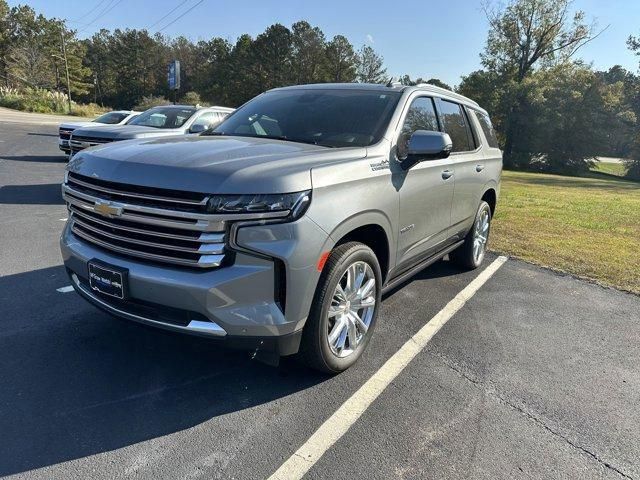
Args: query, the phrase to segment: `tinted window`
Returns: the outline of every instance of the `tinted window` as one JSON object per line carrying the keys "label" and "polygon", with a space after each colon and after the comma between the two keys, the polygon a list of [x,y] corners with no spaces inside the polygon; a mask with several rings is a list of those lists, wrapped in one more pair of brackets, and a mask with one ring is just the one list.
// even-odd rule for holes
{"label": "tinted window", "polygon": [[109,113],[104,114],[93,120],[93,122],[97,123],[108,124],[118,124],[128,116],[128,113],[109,112]]}
{"label": "tinted window", "polygon": [[213,134],[261,137],[269,136],[282,138],[287,140],[333,147],[362,146],[372,145],[380,140],[388,124],[400,96],[399,92],[375,90],[333,89],[294,89],[268,92],[257,97],[233,113],[214,130]]}
{"label": "tinted window", "polygon": [[481,127],[485,137],[489,146],[493,148],[499,148],[499,146],[497,138],[489,116],[483,113],[474,110],[474,113]]}
{"label": "tinted window", "polygon": [[196,112],[196,108],[155,107],[142,113],[128,124],[135,125],[146,126],[158,128],[179,128]]}
{"label": "tinted window", "polygon": [[417,130],[438,131],[439,129],[433,101],[430,97],[419,97],[412,102],[405,118],[398,144],[399,156],[404,157],[406,153],[409,139],[413,133]]}
{"label": "tinted window", "polygon": [[441,100],[440,105],[441,113],[444,131],[450,135],[453,145],[452,152],[470,151],[476,149],[473,145],[473,140],[467,124],[466,117],[461,105],[449,101]]}

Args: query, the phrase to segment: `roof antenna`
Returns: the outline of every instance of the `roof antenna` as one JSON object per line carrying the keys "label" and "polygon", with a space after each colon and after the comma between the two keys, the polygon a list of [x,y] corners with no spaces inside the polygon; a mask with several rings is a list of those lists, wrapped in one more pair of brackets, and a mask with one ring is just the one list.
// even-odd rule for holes
{"label": "roof antenna", "polygon": [[393,88],[401,87],[402,85],[402,83],[398,81],[394,81],[394,77],[391,77],[386,85],[386,87]]}

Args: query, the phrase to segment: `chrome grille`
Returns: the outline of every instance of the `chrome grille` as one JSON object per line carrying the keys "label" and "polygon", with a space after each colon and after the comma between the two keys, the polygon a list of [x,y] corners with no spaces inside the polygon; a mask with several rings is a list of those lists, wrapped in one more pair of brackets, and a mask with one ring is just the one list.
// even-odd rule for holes
{"label": "chrome grille", "polygon": [[95,137],[80,136],[72,134],[70,138],[70,146],[73,153],[76,153],[86,148],[94,146],[112,142],[113,140],[111,139]]}
{"label": "chrome grille", "polygon": [[104,181],[69,173],[63,188],[63,195],[70,213],[71,229],[74,234],[85,241],[120,254],[156,261],[192,267],[209,268],[221,266],[225,256],[226,227],[224,218],[204,213],[208,196],[199,194],[134,186]]}
{"label": "chrome grille", "polygon": [[59,128],[59,137],[60,139],[69,140],[73,131],[73,129],[65,128]]}

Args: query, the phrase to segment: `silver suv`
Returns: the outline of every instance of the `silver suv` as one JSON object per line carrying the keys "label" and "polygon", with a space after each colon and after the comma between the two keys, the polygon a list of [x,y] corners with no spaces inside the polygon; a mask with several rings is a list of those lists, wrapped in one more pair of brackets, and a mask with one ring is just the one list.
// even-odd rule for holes
{"label": "silver suv", "polygon": [[220,339],[229,344],[270,356],[298,354],[312,366],[327,372],[340,372],[354,363],[366,348],[375,327],[382,293],[400,285],[412,275],[446,255],[464,268],[476,268],[482,263],[497,199],[502,165],[501,154],[487,113],[474,102],[452,92],[427,85],[411,87],[356,84],[328,84],[273,89],[244,104],[216,128],[201,135],[136,140],[91,148],[78,153],[68,166],[62,191],[71,214],[61,238],[62,257],[75,289],[86,300],[114,315],[149,325]]}
{"label": "silver suv", "polygon": [[58,145],[60,150],[62,150],[67,156],[71,152],[69,143],[72,133],[77,129],[84,127],[94,127],[100,125],[104,126],[109,125],[115,126],[118,125],[126,125],[142,112],[126,110],[119,110],[117,111],[111,111],[103,114],[91,121],[85,122],[66,122],[59,125],[59,136]]}

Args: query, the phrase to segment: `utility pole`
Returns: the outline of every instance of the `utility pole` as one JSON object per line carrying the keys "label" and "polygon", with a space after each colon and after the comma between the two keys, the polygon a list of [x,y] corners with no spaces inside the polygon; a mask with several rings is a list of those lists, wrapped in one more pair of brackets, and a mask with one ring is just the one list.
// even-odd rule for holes
{"label": "utility pole", "polygon": [[63,29],[61,29],[61,35],[62,51],[65,65],[66,79],[68,91],[68,108],[70,114],[71,112],[71,89],[69,73],[67,57],[66,52],[66,48]]}

